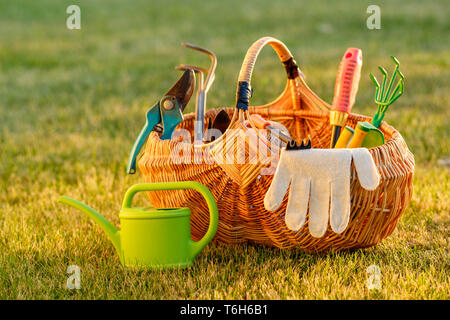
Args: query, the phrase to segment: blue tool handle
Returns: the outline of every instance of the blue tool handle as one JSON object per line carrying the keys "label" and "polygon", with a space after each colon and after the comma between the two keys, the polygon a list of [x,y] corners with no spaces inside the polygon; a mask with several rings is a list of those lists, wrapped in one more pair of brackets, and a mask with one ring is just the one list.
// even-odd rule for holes
{"label": "blue tool handle", "polygon": [[166,121],[164,124],[163,132],[161,136],[161,140],[170,140],[172,136],[174,131],[177,126],[181,121],[179,121],[176,119],[170,119],[170,121]]}
{"label": "blue tool handle", "polygon": [[150,109],[149,109],[146,115],[146,122],[135,142],[130,153],[128,162],[127,167],[127,174],[132,174],[136,173],[136,159],[149,134],[150,134],[156,125],[161,122],[161,118],[159,110],[159,103]]}
{"label": "blue tool handle", "polygon": [[[180,103],[175,97],[171,96],[165,96],[161,101],[161,105],[160,109],[161,113],[161,122],[163,129],[162,135],[161,136],[161,140],[170,140],[175,129],[183,120],[183,115],[181,109]],[[171,101],[172,108],[168,109],[163,107],[164,103],[168,100]]]}
{"label": "blue tool handle", "polygon": [[149,127],[146,122],[146,124],[141,131],[133,146],[131,151],[130,154],[127,167],[127,174],[134,174],[136,171],[136,159],[140,151],[148,136],[153,129]]}

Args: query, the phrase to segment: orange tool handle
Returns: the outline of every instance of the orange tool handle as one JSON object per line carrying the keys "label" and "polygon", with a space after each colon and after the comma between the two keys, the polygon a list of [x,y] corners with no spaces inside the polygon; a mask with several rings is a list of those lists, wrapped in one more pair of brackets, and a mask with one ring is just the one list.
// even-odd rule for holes
{"label": "orange tool handle", "polygon": [[252,114],[250,117],[253,122],[258,129],[266,129],[267,126],[270,126],[270,122],[266,120],[261,116],[257,114]]}
{"label": "orange tool handle", "polygon": [[355,101],[356,95],[358,88],[361,73],[362,61],[362,51],[357,48],[348,48],[340,63],[335,84],[334,96],[332,104],[332,111],[338,111],[347,113],[350,113],[352,107]]}
{"label": "orange tool handle", "polygon": [[279,130],[273,127],[270,122],[266,120],[261,116],[257,114],[253,114],[249,116],[251,117],[251,119],[256,127],[259,129],[262,129],[275,130],[278,137],[280,139],[286,143],[290,143],[292,139],[282,131]]}

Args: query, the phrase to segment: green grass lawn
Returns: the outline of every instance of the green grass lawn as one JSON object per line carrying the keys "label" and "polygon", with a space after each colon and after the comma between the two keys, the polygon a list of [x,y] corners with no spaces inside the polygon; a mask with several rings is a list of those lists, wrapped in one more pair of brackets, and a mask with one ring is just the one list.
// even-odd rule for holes
{"label": "green grass lawn", "polygon": [[[282,4],[275,1],[174,1],[50,1],[0,0],[0,299],[303,299],[449,299],[449,168],[438,163],[449,158],[450,10],[447,1],[286,1]],[[118,214],[125,189],[142,179],[140,175],[125,176],[128,152],[143,123],[147,106],[154,103],[180,75],[173,67],[181,63],[208,65],[208,58],[179,46],[183,40],[214,50],[219,60],[215,81],[208,96],[208,107],[231,106],[234,102],[236,81],[243,56],[253,41],[265,35],[275,36],[287,44],[300,66],[310,87],[326,101],[331,102],[338,63],[347,47],[354,46],[363,49],[364,63],[358,96],[353,111],[373,116],[376,108],[372,100],[374,88],[367,75],[381,65],[391,69],[390,55],[397,55],[406,78],[405,93],[388,111],[385,120],[401,132],[416,160],[413,199],[393,234],[376,247],[360,251],[316,255],[251,245],[231,247],[213,244],[200,254],[193,267],[185,270],[137,271],[122,269],[112,245],[98,227],[81,213],[56,202],[62,193],[92,205],[118,226]],[[254,104],[268,103],[284,89],[285,75],[274,53],[267,48],[260,56],[253,76]],[[66,7],[74,2],[81,7],[82,30],[67,30],[66,25]],[[81,267],[81,290],[68,290],[65,286],[69,264]],[[378,4],[381,8],[381,30],[367,30],[368,4]],[[366,268],[376,264],[381,270],[381,290],[368,290]],[[194,110],[192,101],[187,112]]]}

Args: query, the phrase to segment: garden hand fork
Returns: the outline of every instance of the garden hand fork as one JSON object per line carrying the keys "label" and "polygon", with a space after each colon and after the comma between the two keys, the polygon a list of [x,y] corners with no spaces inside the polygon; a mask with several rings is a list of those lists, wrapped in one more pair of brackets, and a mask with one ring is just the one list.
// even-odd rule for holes
{"label": "garden hand fork", "polygon": [[[206,100],[206,96],[209,89],[215,78],[215,74],[214,74],[217,63],[217,59],[214,53],[206,49],[187,43],[182,43],[183,46],[204,53],[209,56],[211,60],[211,64],[208,70],[200,67],[184,64],[179,65],[176,69],[181,70],[185,70],[190,69],[199,75],[198,91],[196,97],[195,117],[194,130],[194,143],[203,143],[204,132],[203,134],[205,120]],[[204,78],[203,73],[207,74],[205,82]]]}
{"label": "garden hand fork", "polygon": [[[396,66],[389,82],[388,86],[386,91],[387,72],[384,68],[380,66],[379,69],[383,75],[383,80],[380,91],[380,85],[374,76],[370,72],[370,77],[372,81],[376,86],[375,97],[374,99],[376,104],[378,105],[378,109],[376,113],[373,118],[372,123],[375,127],[379,127],[384,117],[385,113],[389,106],[393,103],[403,94],[404,82],[404,76],[399,70],[400,63],[393,55],[391,57]],[[395,79],[398,74],[399,80],[391,95],[390,93]]]}

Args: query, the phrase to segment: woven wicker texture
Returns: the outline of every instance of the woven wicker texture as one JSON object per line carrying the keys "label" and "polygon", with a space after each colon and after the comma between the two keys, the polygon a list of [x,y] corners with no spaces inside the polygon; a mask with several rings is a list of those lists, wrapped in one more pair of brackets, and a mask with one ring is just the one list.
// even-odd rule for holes
{"label": "woven wicker texture", "polygon": [[[351,184],[351,213],[348,227],[342,234],[335,234],[330,227],[322,238],[314,238],[308,232],[308,220],[301,230],[294,232],[287,228],[284,219],[287,202],[287,196],[278,210],[274,212],[265,211],[263,200],[274,175],[261,175],[261,168],[266,166],[260,163],[248,165],[220,165],[215,162],[216,155],[214,151],[217,145],[236,133],[226,134],[212,143],[200,145],[159,139],[157,132],[151,132],[138,164],[145,182],[156,182],[194,180],[206,185],[215,197],[219,210],[219,224],[215,240],[223,243],[234,244],[248,241],[283,248],[300,248],[309,252],[363,248],[375,245],[392,233],[398,221],[411,199],[414,167],[414,158],[402,137],[394,128],[383,122],[379,129],[385,134],[386,144],[369,150],[381,175],[381,182],[375,191],[367,191],[360,186],[353,165]],[[273,102],[264,106],[249,107],[248,111],[238,110],[231,108],[226,109],[233,120],[229,127],[247,130],[243,123],[252,112],[274,121],[278,121],[286,127],[293,138],[302,139],[311,136],[313,148],[328,148],[330,139],[329,105],[314,94],[301,77],[288,80],[284,92]],[[205,201],[194,191],[158,191],[147,194],[154,207],[190,207],[192,212],[191,221],[193,240],[199,240],[206,231],[209,223],[209,214]],[[292,57],[288,49],[277,39],[266,37],[256,41],[248,51],[241,69],[239,80],[250,82],[252,71],[257,57],[261,49],[268,44],[274,48],[282,62]],[[187,129],[193,138],[194,114],[187,114],[178,129]],[[358,121],[370,121],[369,117],[351,114],[346,124],[354,127]],[[214,118],[219,110],[209,110],[206,114],[206,119]],[[270,141],[259,135],[260,139],[270,145]],[[203,160],[198,163],[194,162],[202,156]]]}

